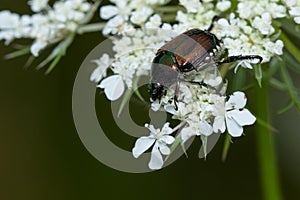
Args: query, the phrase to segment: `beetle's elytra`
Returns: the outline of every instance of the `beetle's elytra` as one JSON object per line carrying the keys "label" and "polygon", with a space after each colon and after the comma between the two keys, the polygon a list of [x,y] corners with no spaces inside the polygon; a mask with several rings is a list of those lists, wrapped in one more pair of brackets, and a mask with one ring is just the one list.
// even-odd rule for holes
{"label": "beetle's elytra", "polygon": [[154,59],[153,60],[151,70],[151,78],[150,93],[151,101],[160,100],[166,93],[166,88],[176,83],[174,98],[175,109],[177,110],[177,97],[179,89],[179,74],[188,72],[193,70],[200,71],[212,65],[216,66],[226,63],[233,62],[238,60],[253,59],[258,59],[260,63],[262,61],[262,57],[258,55],[253,55],[222,57],[224,50],[221,46],[223,42],[217,38],[214,34],[210,32],[213,27],[213,22],[219,17],[214,17],[210,27],[206,30],[195,29],[191,29],[179,35],[164,45],[158,50]]}

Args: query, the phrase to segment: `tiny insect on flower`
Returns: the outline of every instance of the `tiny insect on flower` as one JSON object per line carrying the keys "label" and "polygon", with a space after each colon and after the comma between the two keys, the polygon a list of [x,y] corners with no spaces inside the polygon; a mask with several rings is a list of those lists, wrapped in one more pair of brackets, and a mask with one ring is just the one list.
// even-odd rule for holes
{"label": "tiny insect on flower", "polygon": [[158,50],[154,59],[153,60],[151,70],[151,78],[150,93],[151,101],[160,100],[167,93],[165,88],[175,84],[174,103],[176,111],[177,109],[177,99],[179,88],[179,83],[182,81],[188,81],[180,76],[193,70],[198,71],[202,71],[205,69],[220,65],[224,63],[228,63],[240,60],[245,60],[254,59],[259,60],[259,63],[262,62],[262,57],[258,55],[243,55],[224,57],[225,52],[226,49],[222,48],[223,42],[214,35],[211,31],[214,23],[218,18],[216,15],[212,20],[210,27],[206,30],[195,29],[191,29],[179,35],[164,45]]}

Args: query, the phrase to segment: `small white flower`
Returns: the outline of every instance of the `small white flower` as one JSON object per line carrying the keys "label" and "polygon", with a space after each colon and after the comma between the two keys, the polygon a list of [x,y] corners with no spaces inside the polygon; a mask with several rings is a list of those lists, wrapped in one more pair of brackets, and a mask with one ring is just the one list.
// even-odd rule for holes
{"label": "small white flower", "polygon": [[169,123],[165,123],[162,129],[155,129],[153,125],[151,125],[145,124],[145,128],[146,126],[150,131],[150,135],[141,137],[137,140],[134,147],[132,151],[134,157],[137,158],[147,150],[153,145],[153,147],[151,153],[151,157],[150,161],[148,165],[150,169],[160,169],[163,165],[164,161],[162,155],[169,155],[170,153],[170,149],[167,145],[171,144],[175,141],[175,137],[169,135],[173,132],[172,128],[169,127]]}
{"label": "small white flower", "polygon": [[265,46],[267,50],[273,53],[278,55],[282,55],[283,54],[283,50],[282,52],[284,45],[282,40],[276,40],[276,42],[272,42],[270,41],[266,42]]}
{"label": "small white flower", "polygon": [[257,28],[263,35],[269,35],[273,33],[274,32],[274,28],[272,26],[272,19],[270,13],[263,13],[261,17],[256,16],[253,21],[253,26]]}
{"label": "small white flower", "polygon": [[90,80],[95,82],[97,83],[104,77],[106,77],[106,72],[109,66],[111,65],[112,59],[110,59],[109,55],[105,53],[98,59],[92,60],[90,61],[94,63],[98,66],[97,67],[92,73],[90,77]]}
{"label": "small white flower", "polygon": [[199,0],[180,0],[180,2],[179,0],[180,4],[186,8],[188,13],[196,13],[198,9],[199,6],[200,8],[201,4]]}
{"label": "small white flower", "polygon": [[148,18],[153,12],[154,11],[150,8],[145,6],[132,12],[131,17],[130,19],[133,24],[142,25]]}
{"label": "small white flower", "polygon": [[29,0],[28,3],[28,5],[30,5],[32,11],[35,12],[39,12],[44,9],[47,8],[48,4],[48,1],[50,0]]}
{"label": "small white flower", "polygon": [[216,5],[216,8],[222,12],[223,12],[230,8],[231,6],[231,2],[226,0],[221,0],[223,1],[218,1]]}
{"label": "small white flower", "polygon": [[125,22],[123,18],[120,16],[118,15],[108,21],[105,26],[102,32],[105,36],[106,35],[110,33],[115,34],[119,32],[120,31],[121,31],[122,24],[126,23]]}
{"label": "small white flower", "polygon": [[181,132],[182,143],[185,143],[190,137],[195,136],[201,136],[201,135],[205,136],[209,136],[213,133],[213,129],[211,125],[206,121],[204,120],[202,120],[198,122],[190,122],[188,126],[182,129]]}
{"label": "small white flower", "polygon": [[224,125],[226,121],[226,126],[229,134],[234,137],[239,137],[242,135],[243,131],[243,126],[248,125],[252,125],[256,120],[256,118],[250,113],[251,112],[243,107],[246,105],[247,100],[244,93],[242,92],[234,92],[232,96],[230,96],[229,100],[225,103],[225,107],[220,106],[216,107],[215,114],[216,116],[213,125],[213,130],[216,132],[221,131],[219,132],[224,132],[225,130]]}
{"label": "small white flower", "polygon": [[273,19],[277,18],[281,18],[286,17],[286,8],[284,6],[280,5],[279,5],[276,3],[271,2],[270,4],[269,2],[268,9]]}
{"label": "small white flower", "polygon": [[297,0],[283,0],[283,1],[287,6],[288,7],[292,7],[296,5],[297,4]]}
{"label": "small white flower", "polygon": [[38,56],[40,51],[44,49],[48,44],[46,41],[40,40],[38,40],[34,42],[30,48],[30,50],[33,56],[37,57]]}
{"label": "small white flower", "polygon": [[110,76],[101,81],[101,83],[96,87],[104,88],[104,92],[105,92],[107,98],[112,101],[116,100],[121,97],[125,89],[125,86],[122,78],[121,75],[114,75]]}
{"label": "small white flower", "polygon": [[102,6],[100,9],[100,16],[101,18],[106,20],[112,18],[113,16],[117,15],[119,10],[118,9],[116,6],[108,5],[106,6]]}
{"label": "small white flower", "polygon": [[151,109],[156,112],[157,111],[161,108],[161,103],[163,102],[155,101],[151,104]]}
{"label": "small white flower", "polygon": [[296,7],[292,7],[290,11],[289,12],[290,15],[294,17],[294,21],[298,24],[300,24],[300,6]]}
{"label": "small white flower", "polygon": [[215,76],[214,74],[206,73],[204,79],[204,83],[212,87],[218,88],[216,87],[219,86],[222,82],[223,81],[221,76]]}
{"label": "small white flower", "polygon": [[237,27],[238,20],[236,19],[234,19],[234,14],[230,15],[230,24],[227,19],[223,18],[222,18],[219,20],[218,21],[219,28],[221,29],[221,36],[237,37],[240,33],[240,30],[238,26]]}
{"label": "small white flower", "polygon": [[238,3],[238,7],[237,12],[238,12],[240,17],[244,19],[250,19],[256,14],[253,12],[257,4],[257,2],[251,1],[243,1]]}
{"label": "small white flower", "polygon": [[186,104],[182,102],[178,102],[177,104],[178,108],[178,110],[175,110],[175,108],[174,104],[169,104],[164,106],[164,108],[167,112],[172,114],[174,116],[173,118],[182,120],[186,119],[187,115],[191,112],[190,110],[186,108]]}
{"label": "small white flower", "polygon": [[146,29],[157,30],[161,24],[162,23],[160,15],[156,14],[152,16],[151,16],[148,22],[146,22],[145,27]]}
{"label": "small white flower", "polygon": [[0,12],[0,40],[5,40],[5,44],[7,44],[7,45],[13,40],[16,38],[17,30],[17,29],[19,25],[20,17],[18,14],[12,13],[9,11],[5,10]]}

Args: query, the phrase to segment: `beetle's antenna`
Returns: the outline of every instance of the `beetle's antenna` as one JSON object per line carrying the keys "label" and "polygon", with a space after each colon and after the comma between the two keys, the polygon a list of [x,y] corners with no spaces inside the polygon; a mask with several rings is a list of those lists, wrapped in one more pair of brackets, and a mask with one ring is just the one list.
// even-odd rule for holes
{"label": "beetle's antenna", "polygon": [[237,56],[230,56],[220,61],[217,61],[216,64],[219,65],[223,64],[224,63],[229,63],[234,62],[240,60],[247,60],[252,59],[250,60],[257,59],[260,61],[257,63],[261,63],[263,59],[261,56],[255,55],[249,55],[241,56],[243,55],[239,55]]}
{"label": "beetle's antenna", "polygon": [[213,29],[214,25],[214,22],[218,20],[220,17],[218,16],[214,16],[212,19],[212,21],[208,29],[206,30],[209,32]]}

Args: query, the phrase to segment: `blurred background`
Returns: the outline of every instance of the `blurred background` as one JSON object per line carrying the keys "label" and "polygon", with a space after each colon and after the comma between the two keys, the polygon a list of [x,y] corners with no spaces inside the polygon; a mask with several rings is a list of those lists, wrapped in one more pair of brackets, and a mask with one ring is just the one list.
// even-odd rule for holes
{"label": "blurred background", "polygon": [[[143,174],[130,174],[114,170],[104,165],[94,158],[85,148],[81,142],[74,126],[72,115],[72,90],[77,71],[87,54],[98,44],[103,40],[100,33],[95,33],[75,37],[75,41],[68,50],[66,55],[50,75],[44,75],[45,70],[36,70],[34,65],[27,69],[23,67],[28,58],[26,56],[11,60],[5,60],[2,56],[13,51],[12,46],[5,46],[1,41],[0,46],[0,137],[0,199],[7,200],[26,199],[52,199],[139,199],[181,199],[185,198],[192,199],[262,199],[255,141],[256,134],[252,127],[247,127],[245,136],[233,140],[226,163],[221,161],[221,157],[224,138],[223,136],[205,161],[197,158],[200,143],[197,139],[188,151],[188,159],[184,156],[171,165],[159,171]],[[286,94],[272,89],[270,97],[270,106],[274,115],[272,119],[274,127],[278,130],[274,135],[280,178],[284,199],[298,199],[300,195],[300,134],[299,129],[300,115],[294,108],[281,115],[275,114],[288,100]],[[130,150],[134,144],[134,139],[126,136],[116,127],[114,127],[106,98],[98,92],[95,97],[100,115],[106,116],[106,121],[102,121],[103,125],[111,128],[109,138],[116,144]],[[18,13],[31,13],[25,1],[18,2],[18,7],[15,1],[1,0],[0,10],[8,9]],[[294,77],[296,87],[300,88],[300,77]],[[133,112],[139,110],[139,106],[135,108],[133,103]],[[140,118],[138,123],[145,123]],[[27,41],[17,41],[22,44]],[[253,101],[248,97],[249,102]],[[251,102],[255,104],[260,102]]]}

